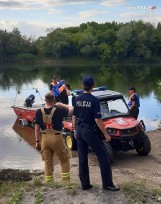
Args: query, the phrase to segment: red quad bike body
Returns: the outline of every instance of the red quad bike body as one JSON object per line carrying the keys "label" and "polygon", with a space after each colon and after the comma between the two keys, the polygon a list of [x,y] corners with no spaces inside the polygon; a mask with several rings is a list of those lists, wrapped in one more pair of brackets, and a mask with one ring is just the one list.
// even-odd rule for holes
{"label": "red quad bike body", "polygon": [[[106,142],[104,137],[97,126],[95,127],[95,131],[99,138],[102,139],[108,153],[111,161],[113,160],[113,154],[120,151],[127,152],[125,151],[135,150],[140,155],[148,155],[151,149],[150,141],[148,137],[145,133],[145,126],[143,120],[139,121],[134,118],[129,116],[129,110],[126,102],[122,94],[120,93],[109,90],[104,90],[99,87],[95,88],[92,94],[98,98],[100,102],[100,106],[102,117],[103,123],[108,133],[111,137],[111,142],[109,143]],[[69,117],[64,120],[63,124],[63,128],[62,132],[64,136],[66,144],[70,149],[75,150],[77,149],[76,139],[74,138],[74,134],[73,130],[72,121],[70,117]],[[78,89],[73,97],[77,97],[78,93]]]}

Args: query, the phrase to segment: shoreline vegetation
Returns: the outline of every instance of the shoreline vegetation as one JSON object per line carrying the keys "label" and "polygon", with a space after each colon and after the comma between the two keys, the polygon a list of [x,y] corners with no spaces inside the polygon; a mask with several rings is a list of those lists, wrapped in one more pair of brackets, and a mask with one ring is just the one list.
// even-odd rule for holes
{"label": "shoreline vegetation", "polygon": [[58,28],[54,30],[50,29],[46,36],[41,36],[36,39],[32,36],[28,37],[22,35],[18,28],[14,28],[12,32],[8,32],[7,30],[0,30],[0,62],[3,63],[10,62],[25,63],[38,62],[42,59],[56,60],[61,61],[65,59],[70,59],[75,58],[97,60],[104,63],[111,62],[117,62],[124,61],[128,62],[153,63],[161,62],[161,23],[160,23],[155,27],[153,24],[144,22],[140,20],[138,21],[131,21],[127,23],[110,22],[102,23],[91,22],[83,23],[79,27]]}
{"label": "shoreline vegetation", "polygon": [[67,67],[65,66],[76,67],[91,67],[113,65],[119,65],[119,64],[127,66],[133,65],[134,66],[138,66],[142,65],[149,66],[157,65],[161,65],[161,58],[160,58],[156,61],[152,61],[144,62],[146,61],[140,62],[134,60],[136,59],[132,60],[128,59],[124,60],[119,60],[104,62],[100,60],[88,58],[81,58],[76,57],[74,58],[63,58],[59,59],[49,58],[37,58],[36,60],[32,61],[22,61],[16,62],[11,60],[3,62],[0,62],[0,66],[6,67],[7,66],[12,66],[10,67],[17,65],[31,66],[44,67],[44,66],[51,67],[56,66],[60,67],[62,66]]}

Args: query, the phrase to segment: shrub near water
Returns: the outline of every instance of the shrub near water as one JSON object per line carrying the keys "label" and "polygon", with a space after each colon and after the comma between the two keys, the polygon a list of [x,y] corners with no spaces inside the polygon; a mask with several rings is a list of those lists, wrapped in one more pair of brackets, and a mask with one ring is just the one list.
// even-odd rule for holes
{"label": "shrub near water", "polygon": [[18,54],[15,59],[16,61],[23,62],[33,62],[35,60],[35,56],[33,54],[25,53],[20,53],[22,54]]}

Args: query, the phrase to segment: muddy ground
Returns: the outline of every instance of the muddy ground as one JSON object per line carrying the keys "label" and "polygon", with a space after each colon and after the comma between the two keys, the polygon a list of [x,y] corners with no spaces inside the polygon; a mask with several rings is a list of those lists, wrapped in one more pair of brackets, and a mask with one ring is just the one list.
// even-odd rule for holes
{"label": "muddy ground", "polygon": [[[90,154],[89,157],[90,174],[91,182],[94,186],[94,188],[85,192],[80,189],[80,184],[78,174],[78,158],[71,158],[71,182],[77,185],[76,189],[72,189],[72,193],[69,191],[71,187],[67,188],[62,187],[54,189],[50,187],[48,188],[39,187],[42,193],[41,196],[41,203],[50,204],[50,203],[67,204],[86,204],[84,203],[98,204],[96,203],[102,204],[106,203],[113,204],[140,203],[142,203],[138,201],[134,200],[130,202],[127,195],[122,188],[121,191],[113,193],[114,192],[107,192],[102,190],[101,182],[101,178],[100,174],[99,167],[94,154]],[[152,150],[148,156],[138,156],[136,152],[134,151],[124,153],[120,153],[115,157],[112,165],[113,175],[113,180],[115,185],[122,187],[126,183],[140,182],[141,180],[144,184],[144,187],[161,189],[161,130],[154,130],[156,131],[147,132],[151,142]],[[9,180],[13,182],[18,181],[24,180],[32,183],[35,176],[41,180],[43,180],[43,173],[39,171],[39,174],[31,174],[27,171],[23,171],[19,172],[8,170],[3,170],[0,174],[0,184],[5,183],[3,182]],[[20,203],[26,204],[28,203],[32,204],[36,203],[33,191],[34,190],[22,192],[21,201]],[[141,202],[150,204],[161,203],[161,197],[154,197],[151,193],[147,191],[146,200]],[[57,165],[54,172],[55,182],[61,182],[60,177],[60,169],[59,165]],[[5,199],[8,199],[3,197],[4,198],[0,198],[0,203],[5,203]]]}

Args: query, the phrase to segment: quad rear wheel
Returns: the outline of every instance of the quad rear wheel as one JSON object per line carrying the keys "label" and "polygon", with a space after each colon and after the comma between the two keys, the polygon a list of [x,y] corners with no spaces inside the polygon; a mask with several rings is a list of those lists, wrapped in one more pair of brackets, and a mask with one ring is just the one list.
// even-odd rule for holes
{"label": "quad rear wheel", "polygon": [[142,132],[141,139],[141,143],[140,147],[136,148],[137,153],[140,155],[145,156],[143,155],[148,155],[151,149],[151,144],[149,139],[147,135],[143,133]]}

